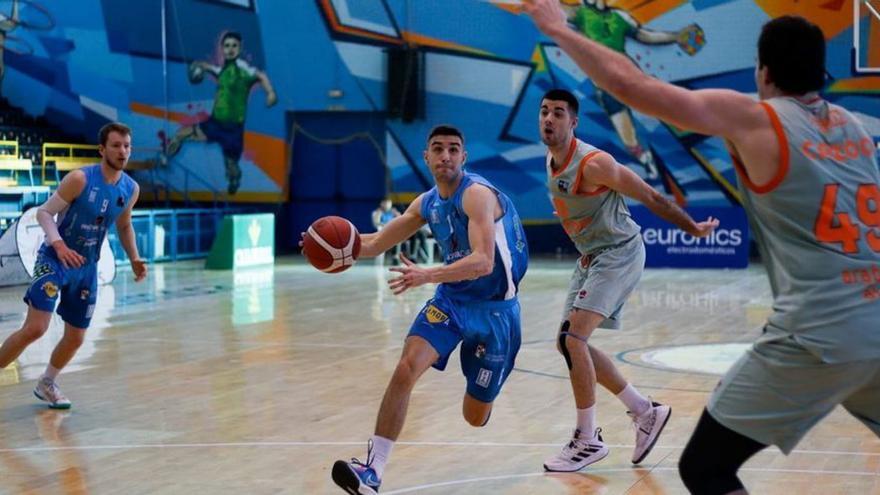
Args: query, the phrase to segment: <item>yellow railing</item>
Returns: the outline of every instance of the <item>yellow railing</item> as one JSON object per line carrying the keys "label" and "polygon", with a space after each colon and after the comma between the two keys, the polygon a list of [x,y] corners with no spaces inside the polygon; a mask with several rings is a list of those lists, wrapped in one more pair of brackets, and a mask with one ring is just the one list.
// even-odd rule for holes
{"label": "yellow railing", "polygon": [[7,176],[5,175],[0,176],[0,186],[4,187],[18,185],[18,172],[27,172],[30,179],[30,185],[33,185],[32,169],[33,165],[32,160],[19,157],[19,145],[18,141],[8,140],[0,140],[0,171],[8,171],[12,173]]}
{"label": "yellow railing", "polygon": [[[59,172],[68,172],[96,162],[100,161],[100,157],[97,151],[98,147],[94,145],[75,144],[67,143],[57,143],[45,142],[42,146],[42,184],[54,184],[54,181],[47,182],[46,177],[46,167],[48,162],[54,162],[55,166],[55,181],[60,181]],[[88,153],[81,153],[84,151]]]}
{"label": "yellow railing", "polygon": [[0,160],[15,160],[19,158],[19,145],[18,141],[2,140],[0,143]]}

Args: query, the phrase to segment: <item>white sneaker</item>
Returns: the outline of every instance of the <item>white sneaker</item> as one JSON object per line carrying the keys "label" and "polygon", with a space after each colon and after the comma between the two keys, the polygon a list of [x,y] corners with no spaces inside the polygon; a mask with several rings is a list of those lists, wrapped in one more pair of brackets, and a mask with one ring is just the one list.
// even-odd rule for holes
{"label": "white sneaker", "polygon": [[36,397],[41,400],[49,403],[49,408],[54,409],[68,409],[72,406],[70,400],[66,398],[52,378],[45,376],[40,378],[33,392]]}
{"label": "white sneaker", "polygon": [[572,440],[563,447],[560,453],[546,460],[544,464],[544,470],[552,472],[572,472],[577,471],[606,457],[609,453],[609,449],[604,443],[600,435],[601,429],[597,427],[592,438],[585,438],[579,429],[575,430]]}
{"label": "white sneaker", "polygon": [[636,432],[636,436],[635,447],[632,459],[632,464],[638,464],[650,453],[671,415],[671,407],[667,405],[663,405],[656,402],[652,402],[652,406],[649,410],[642,414],[637,416],[630,412],[626,412],[633,419],[633,426]]}

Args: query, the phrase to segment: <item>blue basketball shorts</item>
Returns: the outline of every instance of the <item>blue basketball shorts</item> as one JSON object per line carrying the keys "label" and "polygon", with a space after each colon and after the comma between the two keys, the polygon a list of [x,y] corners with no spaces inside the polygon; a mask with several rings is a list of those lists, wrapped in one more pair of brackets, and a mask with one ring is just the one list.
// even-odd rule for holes
{"label": "blue basketball shorts", "polygon": [[78,328],[88,328],[94,311],[97,297],[97,263],[90,263],[78,268],[66,268],[53,256],[41,250],[38,255],[35,265],[33,279],[24,297],[24,301],[36,309],[49,312],[53,311],[60,296],[57,312],[66,323]]}
{"label": "blue basketball shorts", "polygon": [[521,342],[520,306],[517,299],[502,301],[485,301],[470,303],[454,302],[440,295],[436,296],[427,302],[413,323],[408,335],[422,337],[438,352],[439,358],[432,366],[439,370],[444,370],[451,354],[460,343],[461,368],[467,383],[466,392],[479,401],[490,403],[494,401],[512,370]]}

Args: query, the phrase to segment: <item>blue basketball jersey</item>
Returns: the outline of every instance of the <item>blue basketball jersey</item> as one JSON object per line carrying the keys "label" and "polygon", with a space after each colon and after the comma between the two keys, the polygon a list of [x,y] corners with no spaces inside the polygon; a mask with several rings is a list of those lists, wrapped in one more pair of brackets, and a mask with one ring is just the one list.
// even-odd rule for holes
{"label": "blue basketball jersey", "polygon": [[464,173],[462,181],[451,198],[441,198],[435,186],[422,197],[421,214],[427,222],[439,247],[445,264],[451,264],[471,253],[468,234],[468,218],[463,209],[462,202],[464,191],[474,184],[482,184],[496,193],[503,215],[495,221],[495,245],[494,268],[491,274],[472,280],[440,284],[437,290],[438,294],[457,301],[469,302],[512,299],[516,297],[519,283],[527,270],[528,260],[528,247],[520,219],[511,201],[485,179],[479,175]]}
{"label": "blue basketball jersey", "polygon": [[123,172],[117,184],[109,184],[104,181],[100,163],[82,168],[86,178],[86,184],[80,195],[59,215],[57,222],[61,237],[67,246],[84,257],[87,263],[95,263],[99,258],[102,244],[107,232],[132,199],[136,186],[136,182]]}

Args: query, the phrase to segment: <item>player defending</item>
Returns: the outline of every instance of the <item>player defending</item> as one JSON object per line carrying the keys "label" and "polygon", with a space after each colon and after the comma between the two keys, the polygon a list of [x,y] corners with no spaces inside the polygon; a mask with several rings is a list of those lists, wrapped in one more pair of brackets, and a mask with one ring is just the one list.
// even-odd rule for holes
{"label": "player defending", "polygon": [[147,274],[146,263],[139,257],[130,213],[138,198],[139,188],[136,182],[123,172],[131,153],[131,130],[121,123],[111,123],[102,127],[99,133],[99,149],[102,159],[101,163],[72,171],[64,177],[55,193],[37,210],[37,219],[47,236],[37,255],[32,282],[24,297],[28,310],[23,327],[7,338],[0,348],[0,368],[6,367],[21,354],[25,348],[45,334],[60,293],[58,313],[65,323],[64,335],[53,351],[49,364],[34,390],[36,397],[48,403],[50,408],[66,409],[71,407],[71,402],[61,391],[55,381],[59,373],[72,358],[82,343],[94,310],[97,297],[97,268],[102,244],[108,230],[116,223],[119,238],[129,258],[136,282],[143,280]]}
{"label": "player defending", "polygon": [[510,200],[482,177],[462,171],[466,156],[463,133],[451,126],[437,126],[429,133],[424,159],[435,177],[436,186],[413,201],[402,215],[393,219],[377,233],[362,235],[361,257],[377,256],[410,237],[427,222],[439,244],[445,265],[424,269],[401,255],[402,266],[390,268],[401,275],[388,283],[395,295],[430,282],[438,284],[434,297],[427,302],[410,328],[401,357],[383,397],[373,435],[369,441],[366,461],[336,461],[332,473],[334,481],[349,493],[374,494],[378,492],[385,465],[404,423],[411,391],[421,375],[431,366],[443,371],[451,354],[461,342],[461,366],[467,382],[463,403],[465,421],[478,428],[489,421],[493,402],[511,371],[520,345],[520,308],[517,296],[518,283],[525,274],[528,261],[527,244],[519,217]]}
{"label": "player defending", "polygon": [[579,103],[572,93],[556,88],[546,93],[541,103],[539,125],[542,140],[548,147],[547,165],[548,185],[556,214],[581,255],[575,267],[563,313],[563,320],[556,344],[568,366],[577,409],[577,424],[571,441],[567,442],[560,453],[544,462],[547,471],[576,471],[605,457],[609,452],[596,427],[596,381],[614,394],[627,406],[636,430],[636,443],[631,462],[640,463],[654,446],[671,413],[670,407],[653,402],[642,395],[624,379],[609,357],[588,342],[595,328],[619,328],[622,306],[641,278],[645,260],[645,250],[640,234],[640,228],[632,219],[623,195],[639,200],[655,214],[696,237],[707,236],[719,223],[712,219],[697,223],[688,214],[649,185],[630,169],[616,162],[612,156],[576,138],[573,132],[578,123]]}
{"label": "player defending", "polygon": [[756,80],[760,102],[735,91],[716,89],[690,91],[644,75],[625,58],[566,29],[555,0],[526,0],[526,9],[540,29],[556,41],[594,81],[637,110],[696,132],[725,138],[740,179],[743,201],[768,274],[774,302],[762,336],[722,378],[682,455],[678,469],[689,491],[702,494],[746,493],[736,473],[746,460],[772,443],[788,454],[808,430],[840,404],[880,437],[880,333],[876,324],[880,309],[880,174],[873,142],[863,125],[848,111],[821,98],[819,92],[825,84],[825,38],[820,28],[801,17],[785,16],[766,22],[759,37]]}

